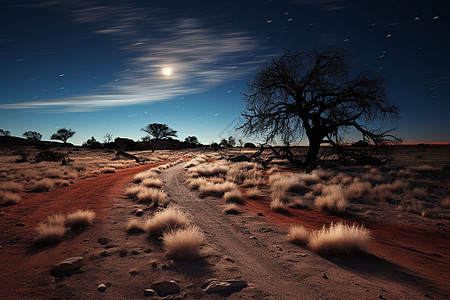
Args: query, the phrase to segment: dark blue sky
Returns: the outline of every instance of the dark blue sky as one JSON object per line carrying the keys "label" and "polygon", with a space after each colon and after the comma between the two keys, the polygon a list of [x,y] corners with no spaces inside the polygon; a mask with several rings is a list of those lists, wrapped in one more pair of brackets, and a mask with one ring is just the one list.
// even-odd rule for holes
{"label": "dark blue sky", "polygon": [[[77,132],[71,142],[79,145],[93,135],[102,142],[105,133],[137,139],[145,135],[139,129],[152,122],[166,123],[178,132],[180,140],[194,134],[205,144],[229,135],[245,105],[241,95],[263,62],[290,49],[303,50],[337,45],[346,49],[353,57],[355,70],[370,70],[386,78],[390,99],[402,108],[397,133],[406,142],[450,142],[448,113],[450,109],[450,18],[450,1],[337,1],[333,0],[239,1],[62,1],[14,1],[1,1],[0,14],[0,128],[19,136],[26,130],[35,130],[42,133],[47,140],[59,127],[71,128]],[[172,73],[168,76],[162,73],[162,68],[170,68]]]}

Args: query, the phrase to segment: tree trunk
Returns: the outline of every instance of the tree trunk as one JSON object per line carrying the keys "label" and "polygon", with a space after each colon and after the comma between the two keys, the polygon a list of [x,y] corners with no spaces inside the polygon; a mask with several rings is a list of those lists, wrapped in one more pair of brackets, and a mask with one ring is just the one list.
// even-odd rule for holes
{"label": "tree trunk", "polygon": [[317,164],[317,159],[320,148],[320,143],[321,145],[322,138],[312,137],[310,138],[309,139],[309,145],[307,155],[304,163],[305,167],[315,167],[316,162]]}

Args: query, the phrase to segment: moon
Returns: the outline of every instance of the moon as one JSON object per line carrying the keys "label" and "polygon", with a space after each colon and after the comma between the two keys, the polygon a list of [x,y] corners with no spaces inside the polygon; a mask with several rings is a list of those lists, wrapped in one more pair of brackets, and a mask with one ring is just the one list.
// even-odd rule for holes
{"label": "moon", "polygon": [[163,68],[162,69],[162,73],[163,75],[169,77],[167,76],[171,76],[173,71],[171,67],[165,67]]}

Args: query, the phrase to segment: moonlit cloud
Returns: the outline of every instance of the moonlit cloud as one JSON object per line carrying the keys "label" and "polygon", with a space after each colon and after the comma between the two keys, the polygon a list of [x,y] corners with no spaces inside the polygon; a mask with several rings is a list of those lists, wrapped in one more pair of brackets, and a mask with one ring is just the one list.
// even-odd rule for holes
{"label": "moonlit cloud", "polygon": [[[254,56],[261,47],[255,39],[244,32],[225,32],[217,28],[206,27],[201,20],[193,18],[163,19],[164,13],[143,9],[131,4],[107,5],[93,5],[88,2],[80,2],[72,3],[53,1],[47,4],[61,9],[71,17],[74,22],[91,25],[93,33],[107,36],[115,41],[120,49],[129,55],[128,70],[117,74],[117,80],[97,88],[103,92],[74,97],[6,104],[0,105],[0,108],[19,109],[28,108],[61,111],[92,111],[118,106],[139,104],[172,99],[186,94],[199,93],[225,82],[238,79],[256,70],[256,66],[265,61],[265,57]],[[170,76],[166,76],[160,71],[168,66],[174,71]]]}

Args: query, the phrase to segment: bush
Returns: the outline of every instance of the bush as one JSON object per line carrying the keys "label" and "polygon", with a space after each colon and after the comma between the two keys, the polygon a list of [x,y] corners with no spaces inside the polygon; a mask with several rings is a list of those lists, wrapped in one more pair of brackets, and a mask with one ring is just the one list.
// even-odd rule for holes
{"label": "bush", "polygon": [[50,150],[46,150],[39,152],[35,157],[35,162],[40,162],[44,161],[53,162],[61,161],[64,157],[64,154],[59,152],[55,152]]}
{"label": "bush", "polygon": [[36,239],[36,243],[45,244],[55,244],[59,242],[63,237],[64,236],[67,229],[63,225],[57,224],[39,223],[37,227],[35,228],[37,235]]}
{"label": "bush", "polygon": [[167,258],[174,259],[188,259],[195,258],[200,256],[200,247],[204,240],[204,234],[196,227],[192,226],[185,229],[174,230],[164,233],[163,238],[164,247],[165,249]]}
{"label": "bush", "polygon": [[177,208],[170,207],[162,211],[156,213],[153,217],[146,221],[143,227],[146,232],[153,236],[158,236],[162,235],[165,231],[178,229],[187,227],[190,222],[186,215]]}
{"label": "bush", "polygon": [[228,204],[224,207],[223,212],[226,214],[238,214],[240,213],[239,208],[236,204],[232,203]]}
{"label": "bush", "polygon": [[323,227],[322,229],[311,233],[309,241],[309,247],[315,252],[321,255],[349,255],[355,253],[366,251],[367,245],[371,237],[371,232],[362,226],[358,226],[354,224],[351,226],[341,223],[336,223],[338,224],[331,223],[329,228]]}
{"label": "bush", "polygon": [[310,234],[310,232],[302,226],[300,225],[294,225],[289,228],[288,239],[288,241],[294,244],[300,245],[304,245],[307,244]]}
{"label": "bush", "polygon": [[67,215],[66,220],[66,224],[71,227],[84,227],[88,225],[91,225],[96,214],[93,211],[89,210],[78,210],[74,212]]}

